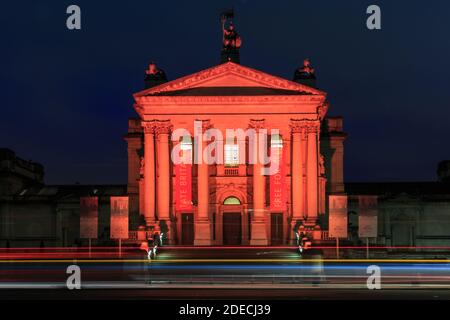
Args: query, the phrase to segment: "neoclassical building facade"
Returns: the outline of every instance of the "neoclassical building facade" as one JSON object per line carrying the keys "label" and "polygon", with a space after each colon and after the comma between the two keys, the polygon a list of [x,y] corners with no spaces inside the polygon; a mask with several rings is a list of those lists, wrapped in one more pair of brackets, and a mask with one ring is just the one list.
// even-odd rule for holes
{"label": "neoclassical building facade", "polygon": [[[130,198],[130,212],[143,216],[147,229],[163,231],[169,243],[191,245],[280,245],[293,243],[296,229],[302,225],[315,239],[320,239],[326,212],[326,195],[344,193],[343,172],[343,143],[346,136],[342,129],[342,118],[326,118],[329,105],[324,92],[315,88],[310,77],[297,77],[294,82],[244,66],[229,59],[218,65],[169,82],[165,81],[165,75],[152,63],[147,72],[147,89],[134,94],[134,107],[139,117],[129,120],[129,129],[126,138],[128,145],[128,194]],[[267,132],[266,145],[258,147],[278,156],[279,169],[273,174],[265,174],[261,169],[270,165],[261,161],[249,161],[252,142],[247,135],[230,139],[225,132],[240,130],[252,129],[255,133]],[[173,163],[172,155],[175,150],[190,150],[193,159],[198,159],[201,150],[209,149],[213,143],[216,154],[224,155],[222,163],[191,163],[185,166]],[[200,125],[204,139],[196,143],[194,134]],[[212,128],[221,135],[208,138],[208,133]],[[182,136],[173,137],[180,129],[187,133]]]}
{"label": "neoclassical building facade", "polygon": [[[87,245],[88,239],[82,237],[81,216],[81,199],[92,196],[98,200],[97,237],[90,239],[95,246],[116,246],[118,241],[111,234],[112,216],[111,197],[129,197],[128,238],[123,239],[125,245],[134,246],[153,236],[155,232],[163,233],[165,244],[182,245],[289,245],[296,241],[294,232],[302,228],[315,240],[313,245],[334,246],[337,240],[330,235],[330,196],[348,196],[347,218],[342,226],[349,232],[341,241],[347,245],[365,245],[367,239],[360,237],[362,211],[360,197],[374,197],[378,198],[376,232],[370,244],[403,254],[406,247],[416,252],[446,255],[450,240],[450,159],[439,163],[437,181],[413,182],[345,182],[343,173],[345,132],[342,118],[327,116],[329,105],[324,92],[316,88],[314,71],[307,60],[294,74],[293,82],[241,65],[238,50],[222,50],[222,63],[205,70],[171,81],[152,62],[146,72],[145,89],[134,95],[137,117],[128,120],[128,131],[125,137],[128,155],[128,182],[120,185],[45,185],[44,180],[44,166],[21,158],[11,150],[0,147],[0,247],[66,247]],[[250,156],[256,144],[257,151],[270,156],[270,164]],[[255,144],[249,132],[267,137]],[[205,149],[207,157],[222,159],[211,163],[196,160],[205,158]],[[278,165],[275,171],[261,171],[272,167],[273,159]],[[243,133],[229,137],[228,130]],[[183,161],[174,161],[177,154]]]}

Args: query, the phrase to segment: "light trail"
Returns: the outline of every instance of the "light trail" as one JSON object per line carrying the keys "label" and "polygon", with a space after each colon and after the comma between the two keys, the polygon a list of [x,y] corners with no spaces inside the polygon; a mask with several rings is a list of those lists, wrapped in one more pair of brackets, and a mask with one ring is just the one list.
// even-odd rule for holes
{"label": "light trail", "polygon": [[[155,266],[148,265],[149,269],[156,270],[172,269],[173,270],[193,270],[195,269],[204,270],[208,269],[213,270],[231,269],[266,270],[316,270],[320,269],[327,270],[357,270],[355,271],[361,270],[365,271],[367,269],[367,265],[320,265],[315,265],[233,265],[153,265]],[[450,272],[450,267],[449,263],[444,265],[420,266],[414,265],[396,266],[384,265],[380,265],[380,269],[387,271],[425,271]],[[116,265],[100,266],[93,265],[85,266],[85,270],[141,270],[143,265],[131,265],[129,264],[125,266]],[[32,265],[22,266],[17,269],[7,269],[5,265],[0,266],[0,274],[5,273],[8,271],[13,272],[23,270],[60,270],[61,267],[55,266],[36,266]]]}
{"label": "light trail", "polygon": [[[192,284],[176,283],[178,284],[164,283],[147,284],[137,283],[115,283],[87,282],[82,285],[82,289],[170,289],[210,289],[214,288],[221,289],[287,289],[304,289],[313,290],[336,289],[360,289],[367,290],[366,286],[359,284],[317,284],[313,285],[309,284],[237,284]],[[56,289],[67,290],[66,284],[59,282],[53,283],[20,283],[0,284],[0,289]],[[419,284],[415,285],[405,284],[385,284],[382,288],[387,290],[396,289],[449,289],[450,285],[428,284]]]}
{"label": "light trail", "polygon": [[[43,247],[45,248],[37,247],[26,247],[4,248],[0,248],[0,252],[3,251],[27,250],[45,251],[54,250],[70,251],[89,250],[89,248],[98,250],[117,250],[119,246],[90,246],[92,247],[86,246],[79,246],[77,247]],[[122,246],[122,250],[132,250],[139,249],[139,246]]]}
{"label": "light trail", "polygon": [[[176,250],[207,249],[216,249],[225,250],[229,249],[233,250],[244,249],[261,249],[265,250],[276,249],[290,249],[296,250],[298,246],[292,245],[288,246],[165,246],[162,248],[170,250]],[[446,250],[450,250],[450,246],[374,246],[370,245],[368,249],[378,249],[382,250],[399,249],[411,249],[409,250],[418,249],[426,249],[435,250],[439,249]],[[367,246],[339,246],[340,249],[367,249]],[[336,246],[312,246],[311,249],[336,249]]]}
{"label": "light trail", "polygon": [[[192,249],[196,250],[209,249],[218,249],[223,250],[232,249],[230,250],[247,249],[297,249],[296,245],[280,246],[205,246],[184,246],[182,245],[178,246],[166,245],[161,248],[172,250],[187,250]],[[72,251],[89,250],[89,246],[81,246],[77,247],[46,247],[42,248],[38,247],[28,247],[6,248],[0,248],[0,252],[5,251],[25,250],[42,251],[55,251],[53,250]],[[441,249],[450,250],[450,246],[383,246],[369,245],[370,249],[428,249]],[[118,250],[118,246],[92,246],[91,250]],[[339,246],[340,249],[365,249],[368,247],[364,245],[362,246]],[[313,246],[312,249],[336,249],[336,246],[332,245],[330,246]],[[135,250],[139,249],[139,246],[122,246],[122,250]]]}
{"label": "light trail", "polygon": [[[120,255],[118,247],[113,246],[99,247],[84,247],[68,247],[30,248],[0,248],[0,260],[16,261],[23,260],[29,260],[41,261],[49,259],[54,260],[84,259],[109,260],[119,259]],[[281,255],[294,255],[298,256],[298,248],[295,246],[201,246],[197,247],[191,246],[165,246],[160,248],[161,251],[171,255],[178,252],[182,255],[191,251],[196,252],[204,252],[207,250],[211,250],[219,252],[226,252],[229,254],[239,253],[239,250],[247,250],[253,254],[260,256],[273,253]],[[419,246],[415,247],[403,246],[393,246],[389,247],[381,246],[372,246],[368,249],[375,253],[386,250],[415,250],[419,249],[424,250],[434,250],[435,255],[437,249],[442,256],[450,255],[450,246]],[[123,258],[128,259],[144,259],[145,251],[133,246],[134,247],[122,247],[121,253]],[[340,250],[354,250],[355,253],[362,251],[366,252],[367,247],[363,246],[341,246]],[[317,246],[310,249],[325,250],[335,250],[336,246]],[[214,260],[196,259],[196,262],[214,262]],[[169,264],[171,259],[166,260]],[[381,260],[371,260],[376,262]],[[280,263],[285,261],[278,260]],[[429,259],[421,261],[429,261]],[[397,260],[390,260],[395,262]]]}
{"label": "light trail", "polygon": [[48,259],[32,260],[34,259],[26,260],[27,259],[19,260],[0,260],[0,263],[6,264],[17,263],[99,263],[141,263],[146,262],[150,264],[169,263],[316,263],[320,262],[325,263],[333,262],[340,263],[439,263],[450,264],[450,259],[300,259],[222,259],[176,259],[158,260],[136,259],[78,259],[75,258],[71,259]]}

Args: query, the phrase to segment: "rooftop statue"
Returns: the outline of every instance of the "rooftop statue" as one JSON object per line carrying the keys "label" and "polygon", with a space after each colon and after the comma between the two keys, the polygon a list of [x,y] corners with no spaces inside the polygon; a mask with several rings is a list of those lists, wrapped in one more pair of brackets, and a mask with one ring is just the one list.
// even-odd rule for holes
{"label": "rooftop statue", "polygon": [[234,28],[234,24],[231,22],[228,27],[228,28],[223,27],[223,44],[224,48],[231,49],[237,49],[241,47],[242,42],[241,38],[237,33]]}
{"label": "rooftop statue", "polygon": [[165,72],[157,67],[157,65],[153,62],[151,62],[148,67],[148,68],[145,72],[145,80],[146,88],[149,88],[158,85],[162,83],[167,82],[167,78]]}
{"label": "rooftop statue", "polygon": [[159,70],[154,62],[151,62],[148,67],[148,68],[145,73],[146,73],[147,77],[164,78],[166,77],[164,71],[160,69]]}
{"label": "rooftop statue", "polygon": [[312,67],[309,59],[304,59],[302,67],[298,68],[297,72],[300,77],[303,78],[315,78],[315,69]]}
{"label": "rooftop statue", "polygon": [[311,87],[316,87],[316,80],[315,69],[312,67],[309,59],[304,59],[303,64],[303,65],[295,70],[294,77],[294,81]]}
{"label": "rooftop statue", "polygon": [[[226,49],[239,49],[241,46],[242,42],[241,38],[236,31],[232,20],[230,19],[234,18],[232,13],[224,13],[221,17],[222,26],[223,34],[223,48]],[[230,20],[230,21],[227,28],[226,25],[229,18]]]}

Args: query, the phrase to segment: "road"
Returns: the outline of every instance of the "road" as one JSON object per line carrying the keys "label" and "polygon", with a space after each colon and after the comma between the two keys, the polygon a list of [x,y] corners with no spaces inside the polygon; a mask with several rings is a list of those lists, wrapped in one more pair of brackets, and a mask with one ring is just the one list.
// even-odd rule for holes
{"label": "road", "polygon": [[[450,262],[442,259],[396,259],[323,259],[319,251],[312,251],[302,256],[293,248],[160,248],[156,260],[148,261],[142,252],[129,250],[123,252],[122,257],[96,252],[87,255],[40,252],[28,255],[18,252],[3,254],[0,263],[0,297],[4,299],[126,299],[241,299],[299,299],[303,300],[332,299],[344,300],[389,299],[399,300],[410,299],[450,300]],[[70,264],[80,266],[81,290],[68,290],[66,284],[68,277],[67,268]],[[367,286],[368,277],[374,273],[368,271],[368,266],[378,266],[381,290],[369,290]]]}

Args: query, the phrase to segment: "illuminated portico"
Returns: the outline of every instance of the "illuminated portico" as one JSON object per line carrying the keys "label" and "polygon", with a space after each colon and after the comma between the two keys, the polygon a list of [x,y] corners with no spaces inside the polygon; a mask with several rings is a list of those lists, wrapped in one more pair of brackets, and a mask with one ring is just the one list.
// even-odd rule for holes
{"label": "illuminated portico", "polygon": [[[139,189],[142,212],[148,227],[158,226],[162,230],[166,227],[166,235],[172,243],[186,242],[197,245],[224,244],[223,230],[239,230],[241,237],[240,244],[261,245],[272,244],[274,229],[272,215],[278,215],[281,222],[282,242],[287,243],[293,239],[293,230],[299,223],[312,228],[316,226],[318,215],[323,214],[325,198],[322,171],[320,167],[320,126],[328,107],[325,93],[310,86],[276,77],[230,61],[194,74],[149,88],[134,95],[135,105],[143,131],[142,182]],[[173,149],[180,141],[172,141],[172,133],[180,129],[187,131],[193,142],[196,138],[196,124],[200,121],[205,139],[199,142],[205,158],[212,143],[223,155],[224,163],[194,163],[190,169],[189,176],[191,205],[180,209],[176,195],[180,187],[177,183],[176,167],[170,156]],[[250,139],[246,136],[226,141],[227,130],[246,130],[250,128],[256,131],[267,130],[268,136],[266,151],[271,149],[270,135],[273,129],[278,131],[284,156],[280,163],[284,168],[280,186],[285,189],[286,196],[281,204],[271,189],[270,173],[263,173],[270,165],[251,161],[249,151]],[[239,199],[240,205],[231,206],[223,205],[224,195]],[[221,133],[221,137],[206,137],[209,128],[213,128]],[[194,142],[193,160],[200,156]],[[191,239],[182,236],[183,230],[192,234]],[[182,226],[184,219],[191,222],[192,226]],[[233,162],[233,157],[245,160]],[[234,227],[223,226],[227,223],[235,225]]]}
{"label": "illuminated portico", "polygon": [[[315,87],[315,71],[307,58],[295,72],[293,82],[241,65],[239,54],[242,41],[228,16],[222,16],[223,44],[221,55],[221,64],[168,82],[165,73],[152,62],[146,72],[146,89],[134,95],[135,109],[140,118],[131,121],[128,138],[129,170],[129,193],[133,208],[139,208],[138,214],[143,216],[148,229],[163,232],[170,243],[193,245],[268,245],[292,243],[300,226],[315,238],[321,238],[320,231],[326,209],[325,188],[331,193],[342,193],[342,160],[344,136],[335,133],[330,127],[340,119],[325,119],[328,108],[326,93]],[[180,155],[186,162],[180,163],[175,158]]]}

